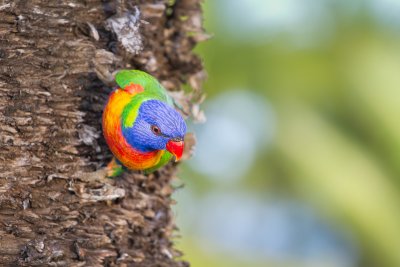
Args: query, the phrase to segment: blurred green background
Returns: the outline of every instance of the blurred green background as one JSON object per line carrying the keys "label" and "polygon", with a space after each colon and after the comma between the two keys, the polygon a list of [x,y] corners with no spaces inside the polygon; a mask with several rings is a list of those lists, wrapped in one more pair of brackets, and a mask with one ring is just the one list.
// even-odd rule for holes
{"label": "blurred green background", "polygon": [[204,107],[208,121],[205,125],[190,125],[198,139],[196,156],[184,164],[180,176],[186,186],[175,194],[178,204],[174,210],[183,236],[175,241],[193,267],[328,266],[399,267],[400,261],[400,0],[209,0],[204,3],[205,27],[213,38],[195,48],[204,60],[209,77],[204,87],[208,97]]}

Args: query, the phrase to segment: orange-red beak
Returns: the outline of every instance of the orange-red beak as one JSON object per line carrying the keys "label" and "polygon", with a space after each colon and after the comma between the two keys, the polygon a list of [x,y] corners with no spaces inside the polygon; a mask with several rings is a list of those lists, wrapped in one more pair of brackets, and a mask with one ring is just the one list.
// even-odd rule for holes
{"label": "orange-red beak", "polygon": [[168,151],[175,156],[175,161],[179,161],[182,156],[184,149],[184,141],[169,140],[167,143],[166,148],[167,152]]}

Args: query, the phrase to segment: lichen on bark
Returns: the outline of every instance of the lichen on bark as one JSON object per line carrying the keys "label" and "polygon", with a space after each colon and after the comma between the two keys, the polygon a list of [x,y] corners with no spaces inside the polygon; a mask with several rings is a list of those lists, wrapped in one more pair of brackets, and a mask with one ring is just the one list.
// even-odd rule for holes
{"label": "lichen on bark", "polygon": [[[180,252],[173,248],[172,237],[176,230],[171,210],[173,187],[170,180],[176,179],[176,167],[173,163],[148,176],[132,172],[113,180],[99,181],[89,178],[96,170],[100,170],[111,157],[101,134],[101,113],[109,92],[113,89],[111,81],[115,71],[124,68],[132,68],[144,70],[156,76],[168,90],[174,91],[186,115],[198,115],[198,102],[202,101],[200,83],[204,76],[200,60],[191,52],[197,42],[207,38],[201,27],[201,13],[199,0],[111,1],[90,0],[46,1],[5,1],[0,2],[0,266],[187,266],[188,264],[178,259]],[[134,51],[126,48],[117,33],[110,26],[110,19],[128,15],[136,16],[134,24],[140,35]],[[190,83],[194,89],[190,94],[183,96],[181,88],[183,83]]]}

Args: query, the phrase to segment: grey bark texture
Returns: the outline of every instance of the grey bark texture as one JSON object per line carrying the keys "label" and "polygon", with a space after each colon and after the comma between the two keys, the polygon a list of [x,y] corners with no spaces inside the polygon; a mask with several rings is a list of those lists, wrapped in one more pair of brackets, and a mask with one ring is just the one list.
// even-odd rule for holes
{"label": "grey bark texture", "polygon": [[[112,79],[114,70],[126,68],[142,69],[157,77],[181,106],[185,115],[202,119],[197,105],[202,99],[199,85],[204,76],[200,60],[191,52],[196,43],[207,38],[201,27],[201,13],[199,0],[175,1],[160,0],[114,1],[89,0],[43,1],[39,0],[15,1],[0,0],[0,266],[188,266],[185,262],[179,260],[180,253],[173,248],[172,239],[176,231],[171,210],[173,187],[170,182],[176,178],[176,167],[173,163],[148,176],[133,172],[127,173],[116,179],[98,180],[97,175],[111,157],[101,133],[101,113],[108,95],[113,88]],[[181,88],[186,82],[194,89],[186,95]]]}

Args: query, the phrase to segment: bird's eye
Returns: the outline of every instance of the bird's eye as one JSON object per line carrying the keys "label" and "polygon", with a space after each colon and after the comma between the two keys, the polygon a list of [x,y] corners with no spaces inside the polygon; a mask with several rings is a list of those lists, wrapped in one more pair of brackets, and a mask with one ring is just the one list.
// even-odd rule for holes
{"label": "bird's eye", "polygon": [[152,132],[156,135],[161,135],[161,131],[160,128],[154,125],[152,125],[151,128]]}

